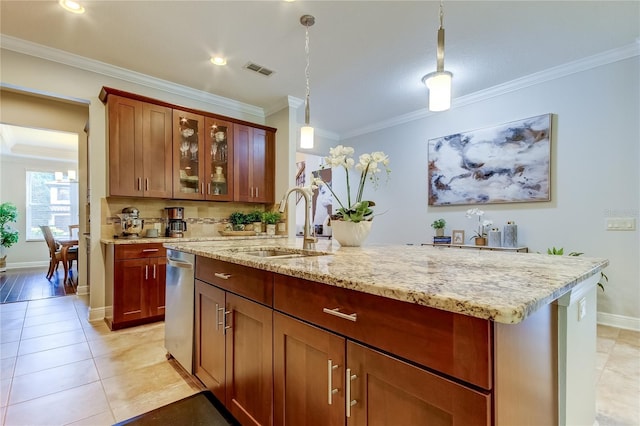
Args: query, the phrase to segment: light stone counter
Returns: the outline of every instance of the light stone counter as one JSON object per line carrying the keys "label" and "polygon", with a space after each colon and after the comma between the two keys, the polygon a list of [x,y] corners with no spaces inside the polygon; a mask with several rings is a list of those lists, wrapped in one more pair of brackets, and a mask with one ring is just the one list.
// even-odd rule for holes
{"label": "light stone counter", "polygon": [[274,259],[262,258],[243,253],[249,247],[276,247],[300,251],[302,243],[299,239],[280,239],[240,240],[230,241],[227,237],[224,241],[191,242],[173,241],[165,243],[166,247],[206,257],[244,265],[313,281],[440,309],[507,324],[518,323],[543,306],[552,302],[608,265],[608,260],[583,257],[557,256],[543,254],[461,250],[442,247],[389,245],[356,247],[340,247],[337,242],[319,241],[315,248],[327,255],[296,258]]}
{"label": "light stone counter", "polygon": [[121,237],[117,238],[103,238],[99,241],[103,244],[112,244],[116,245],[131,244],[171,243],[196,242],[207,242],[216,241],[221,242],[239,240],[251,240],[255,239],[262,240],[267,239],[271,240],[281,238],[286,238],[286,236],[271,236],[264,234],[260,235],[252,236],[198,236],[178,238],[160,237],[150,238],[146,237],[130,238]]}

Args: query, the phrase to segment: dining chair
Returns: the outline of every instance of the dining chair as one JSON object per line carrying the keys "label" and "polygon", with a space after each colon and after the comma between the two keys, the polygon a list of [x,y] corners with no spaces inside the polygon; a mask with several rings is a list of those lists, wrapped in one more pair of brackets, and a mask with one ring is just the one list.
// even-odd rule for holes
{"label": "dining chair", "polygon": [[[50,253],[50,263],[46,278],[50,280],[59,265],[59,263],[63,261],[63,254],[60,245],[56,242],[50,227],[45,225],[41,225],[40,228],[42,232]],[[77,248],[70,248],[67,253],[68,265],[64,266],[70,270],[74,259],[77,262],[78,257]]]}

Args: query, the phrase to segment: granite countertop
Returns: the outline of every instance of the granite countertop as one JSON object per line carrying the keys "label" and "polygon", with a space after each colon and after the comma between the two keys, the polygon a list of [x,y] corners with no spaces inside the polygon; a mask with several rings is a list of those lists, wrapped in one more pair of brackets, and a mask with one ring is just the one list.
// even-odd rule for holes
{"label": "granite countertop", "polygon": [[221,242],[237,240],[251,240],[256,239],[261,240],[268,239],[272,240],[277,239],[287,238],[287,236],[274,236],[263,234],[262,235],[248,236],[198,236],[177,238],[163,237],[147,238],[149,237],[127,238],[123,237],[101,238],[100,241],[103,244],[112,244],[116,245],[129,244],[140,244],[163,243],[201,242],[207,242],[216,241]]}
{"label": "granite countertop", "polygon": [[299,250],[303,247],[300,239],[263,239],[242,241],[178,242],[172,241],[164,246],[186,252],[327,284],[503,323],[519,323],[532,313],[562,296],[582,281],[596,274],[608,264],[608,260],[584,257],[556,256],[544,254],[488,251],[426,246],[387,245],[356,247],[340,247],[336,241],[318,241],[315,249],[327,255],[293,258],[266,259],[246,254],[247,248],[274,247],[291,250]]}

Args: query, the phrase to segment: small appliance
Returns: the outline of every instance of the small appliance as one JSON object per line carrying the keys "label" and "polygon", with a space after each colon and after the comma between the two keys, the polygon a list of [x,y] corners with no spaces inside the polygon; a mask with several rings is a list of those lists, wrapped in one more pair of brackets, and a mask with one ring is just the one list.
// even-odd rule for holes
{"label": "small appliance", "polygon": [[167,222],[165,234],[166,237],[179,238],[183,237],[186,230],[187,232],[187,226],[186,221],[184,221],[184,207],[167,207],[165,209]]}
{"label": "small appliance", "polygon": [[138,238],[143,229],[144,224],[144,220],[139,218],[139,210],[134,207],[126,207],[122,209],[121,214],[116,215],[120,218],[121,233],[123,237],[128,238]]}

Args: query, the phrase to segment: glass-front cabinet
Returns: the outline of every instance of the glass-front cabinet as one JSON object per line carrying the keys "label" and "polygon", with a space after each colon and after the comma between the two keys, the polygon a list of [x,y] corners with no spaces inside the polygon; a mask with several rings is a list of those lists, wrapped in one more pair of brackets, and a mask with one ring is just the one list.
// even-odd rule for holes
{"label": "glass-front cabinet", "polygon": [[174,131],[174,153],[173,157],[174,167],[174,184],[173,188],[174,198],[181,199],[203,199],[205,193],[204,164],[203,159],[204,139],[203,131],[204,125],[204,116],[173,109]]}
{"label": "glass-front cabinet", "polygon": [[205,127],[206,131],[205,140],[205,150],[202,158],[207,158],[205,168],[205,178],[206,182],[205,193],[205,199],[224,201],[233,201],[233,136],[232,123],[211,117],[205,117]]}

